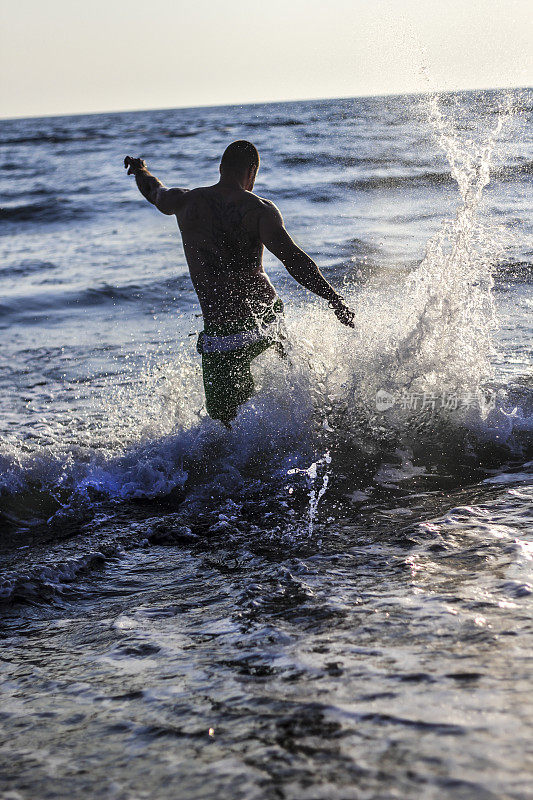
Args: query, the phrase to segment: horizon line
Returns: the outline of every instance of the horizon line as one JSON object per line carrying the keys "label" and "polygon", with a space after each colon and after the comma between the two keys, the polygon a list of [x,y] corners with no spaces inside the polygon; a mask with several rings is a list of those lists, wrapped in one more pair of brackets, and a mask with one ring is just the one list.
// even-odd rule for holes
{"label": "horizon line", "polygon": [[96,116],[108,114],[142,113],[156,111],[194,110],[253,106],[327,101],[342,100],[372,99],[376,98],[393,97],[422,96],[435,94],[444,95],[511,90],[518,91],[526,91],[533,90],[531,86],[507,86],[496,86],[447,90],[430,89],[407,92],[388,92],[368,94],[318,97],[293,98],[280,100],[222,103],[210,103],[199,105],[158,106],[141,108],[130,108],[114,110],[105,110],[81,112],[42,114],[33,114],[21,116],[0,116],[0,122],[33,119],[48,119],[66,117]]}

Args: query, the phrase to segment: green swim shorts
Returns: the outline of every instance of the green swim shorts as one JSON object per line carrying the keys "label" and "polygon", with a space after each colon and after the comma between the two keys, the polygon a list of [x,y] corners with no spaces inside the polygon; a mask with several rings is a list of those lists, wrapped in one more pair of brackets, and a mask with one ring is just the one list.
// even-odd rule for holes
{"label": "green swim shorts", "polygon": [[259,355],[272,346],[280,343],[280,325],[282,321],[283,309],[283,302],[278,298],[267,312],[259,318],[253,317],[238,321],[233,321],[223,325],[207,325],[198,337],[197,350],[202,356],[203,379],[207,411],[210,417],[220,420],[227,426],[236,415],[239,407],[254,394],[254,382],[251,373],[251,362]]}

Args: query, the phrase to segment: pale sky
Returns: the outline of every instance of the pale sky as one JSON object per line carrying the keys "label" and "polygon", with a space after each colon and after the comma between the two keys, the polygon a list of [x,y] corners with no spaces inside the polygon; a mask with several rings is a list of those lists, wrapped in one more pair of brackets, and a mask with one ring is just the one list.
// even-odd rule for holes
{"label": "pale sky", "polygon": [[531,0],[150,0],[0,0],[0,116],[6,117],[255,102],[458,89],[527,86],[533,85],[533,14]]}

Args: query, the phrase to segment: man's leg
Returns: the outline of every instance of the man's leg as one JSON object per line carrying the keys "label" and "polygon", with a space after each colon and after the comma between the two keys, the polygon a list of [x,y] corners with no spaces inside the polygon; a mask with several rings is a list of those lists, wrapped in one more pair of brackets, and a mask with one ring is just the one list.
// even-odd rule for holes
{"label": "man's leg", "polygon": [[214,419],[221,420],[228,428],[230,422],[236,416],[239,406],[246,402],[254,393],[254,383],[250,369],[252,360],[271,346],[271,342],[260,342],[239,350],[222,354],[202,354],[203,378],[207,413]]}

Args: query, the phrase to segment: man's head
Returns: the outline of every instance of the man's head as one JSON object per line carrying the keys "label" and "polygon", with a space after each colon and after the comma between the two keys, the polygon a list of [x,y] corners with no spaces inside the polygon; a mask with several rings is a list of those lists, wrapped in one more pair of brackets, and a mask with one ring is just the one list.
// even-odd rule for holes
{"label": "man's head", "polygon": [[239,140],[230,144],[223,153],[220,165],[220,172],[221,176],[234,177],[240,182],[244,189],[251,191],[253,188],[259,164],[259,154],[255,146],[250,142],[243,140]]}

